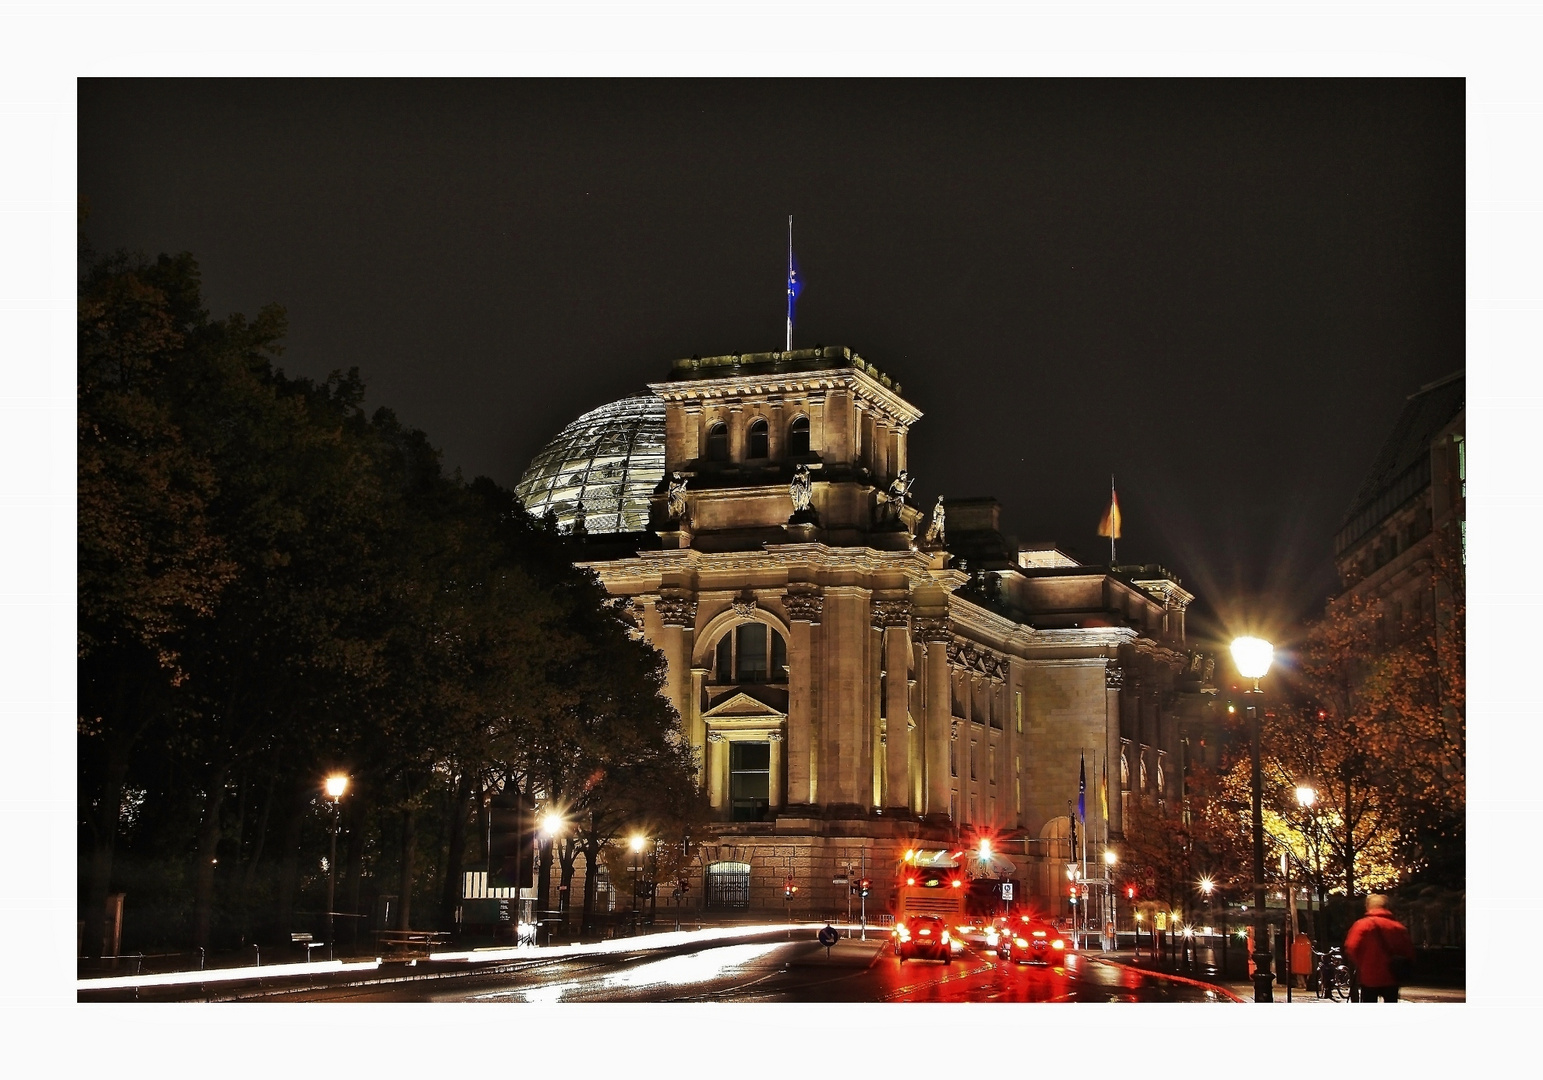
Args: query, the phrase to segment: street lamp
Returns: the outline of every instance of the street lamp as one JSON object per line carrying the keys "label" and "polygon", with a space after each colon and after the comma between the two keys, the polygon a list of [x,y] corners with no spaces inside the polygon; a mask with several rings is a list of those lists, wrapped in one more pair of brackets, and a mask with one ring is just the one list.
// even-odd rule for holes
{"label": "street lamp", "polygon": [[333,801],[333,817],[331,833],[331,844],[328,868],[329,873],[328,884],[326,922],[329,961],[334,958],[334,919],[337,842],[340,820],[340,800],[348,786],[349,778],[342,774],[333,774],[325,780],[324,789],[326,796]]}
{"label": "street lamp", "polygon": [[1253,687],[1245,691],[1250,726],[1252,815],[1253,835],[1255,1002],[1273,1002],[1271,956],[1266,940],[1264,865],[1264,844],[1262,810],[1262,788],[1260,740],[1260,717],[1256,701],[1261,692],[1258,680],[1266,675],[1273,658],[1273,646],[1263,639],[1245,636],[1233,640],[1231,650],[1239,675],[1253,680]]}
{"label": "street lamp", "polygon": [[642,853],[647,840],[641,835],[634,835],[630,840],[629,845],[632,855],[631,866],[633,885],[632,922],[634,935],[637,931],[640,902],[640,878],[642,871]]}

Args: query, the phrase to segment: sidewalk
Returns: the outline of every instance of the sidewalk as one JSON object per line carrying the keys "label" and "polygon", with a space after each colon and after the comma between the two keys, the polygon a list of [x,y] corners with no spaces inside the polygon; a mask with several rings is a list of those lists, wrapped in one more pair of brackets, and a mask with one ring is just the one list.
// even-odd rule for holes
{"label": "sidewalk", "polygon": [[[1130,949],[1103,951],[1094,948],[1083,951],[1088,958],[1130,967],[1161,978],[1170,978],[1214,986],[1226,996],[1241,1003],[1255,1004],[1255,988],[1252,980],[1222,977],[1215,966],[1197,962],[1187,966],[1181,963],[1155,963],[1148,952],[1137,953]],[[1466,1001],[1466,988],[1412,984],[1400,989],[1400,1003],[1460,1003]],[[1316,991],[1297,987],[1292,990],[1291,1004],[1340,1005],[1350,1003],[1317,997]],[[1281,984],[1277,972],[1277,981],[1273,989],[1273,1002],[1287,1004],[1286,987]]]}

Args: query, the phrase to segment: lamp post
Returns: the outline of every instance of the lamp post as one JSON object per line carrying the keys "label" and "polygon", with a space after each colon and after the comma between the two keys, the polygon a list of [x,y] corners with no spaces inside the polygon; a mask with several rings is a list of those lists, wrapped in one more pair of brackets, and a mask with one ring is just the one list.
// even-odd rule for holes
{"label": "lamp post", "polygon": [[[1208,875],[1199,880],[1198,885],[1204,897],[1206,936],[1210,938],[1212,925],[1210,921],[1211,911],[1211,897],[1215,887],[1213,879]],[[1224,927],[1222,936],[1223,944],[1222,977],[1225,978],[1225,952],[1226,944]],[[1213,967],[1217,964],[1213,944],[1211,948],[1211,963]]]}
{"label": "lamp post", "polygon": [[630,841],[630,847],[632,854],[632,863],[630,868],[632,872],[632,933],[637,934],[641,890],[640,885],[640,878],[642,870],[642,852],[646,842],[645,838],[641,835],[634,835]]}
{"label": "lamp post", "polygon": [[1255,1001],[1259,1003],[1273,1002],[1271,956],[1266,940],[1262,790],[1260,737],[1260,718],[1257,699],[1262,693],[1257,681],[1267,673],[1273,657],[1273,647],[1269,642],[1253,637],[1239,637],[1232,642],[1231,651],[1239,674],[1254,681],[1253,687],[1245,691],[1250,727],[1252,816],[1253,838]]}
{"label": "lamp post", "polygon": [[1103,856],[1106,865],[1104,890],[1107,910],[1106,917],[1107,921],[1106,932],[1103,936],[1106,943],[1106,948],[1117,949],[1117,933],[1116,898],[1113,887],[1114,883],[1114,869],[1118,861],[1117,853],[1112,849],[1106,847]]}
{"label": "lamp post", "polygon": [[[547,810],[541,821],[541,831],[546,839],[547,855],[542,866],[542,887],[538,903],[550,903],[548,889],[550,882],[550,866],[554,855],[553,848],[556,836],[561,830],[564,824],[562,817],[554,810]],[[551,931],[548,930],[548,945],[551,939]],[[537,912],[538,927],[540,922],[540,912]],[[559,904],[561,910],[561,898]]]}
{"label": "lamp post", "polygon": [[334,774],[326,779],[324,789],[327,796],[332,800],[333,812],[330,853],[328,867],[329,873],[327,899],[326,926],[329,960],[334,959],[334,919],[337,843],[340,821],[340,799],[348,787],[349,779],[346,775]]}
{"label": "lamp post", "polygon": [[1308,822],[1308,842],[1311,858],[1312,879],[1309,883],[1308,906],[1311,928],[1315,938],[1321,937],[1320,930],[1313,915],[1311,888],[1317,888],[1317,880],[1322,872],[1319,862],[1316,828],[1316,817],[1314,808],[1318,794],[1312,784],[1303,782],[1296,787],[1296,798],[1298,803],[1307,814]]}

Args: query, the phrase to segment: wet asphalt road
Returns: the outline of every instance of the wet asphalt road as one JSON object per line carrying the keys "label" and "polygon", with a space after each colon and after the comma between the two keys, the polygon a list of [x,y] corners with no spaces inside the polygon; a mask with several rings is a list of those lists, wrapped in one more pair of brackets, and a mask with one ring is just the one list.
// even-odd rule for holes
{"label": "wet asphalt road", "polygon": [[903,963],[876,942],[841,941],[829,952],[813,940],[768,940],[503,964],[497,970],[422,962],[414,967],[399,966],[366,983],[272,990],[260,996],[295,1001],[395,1002],[781,1002],[804,1003],[949,1002],[1191,1002],[1228,1000],[1209,989],[1148,974],[1085,955],[1073,955],[1057,966],[1020,965],[1001,960],[983,948],[971,947],[948,963],[914,960]]}

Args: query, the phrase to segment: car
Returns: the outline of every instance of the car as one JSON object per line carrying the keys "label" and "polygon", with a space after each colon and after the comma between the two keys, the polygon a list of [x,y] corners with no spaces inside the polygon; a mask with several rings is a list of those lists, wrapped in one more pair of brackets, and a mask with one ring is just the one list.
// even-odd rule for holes
{"label": "car", "polygon": [[908,917],[895,928],[895,950],[902,964],[908,959],[926,958],[952,963],[952,942],[950,933],[943,919],[936,916],[914,915]]}
{"label": "car", "polygon": [[1033,964],[1058,964],[1063,961],[1069,946],[1069,939],[1051,923],[1038,921],[1016,923],[1001,934],[998,946],[998,958]]}

